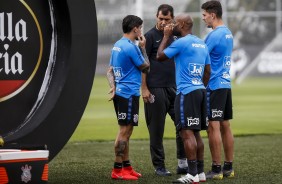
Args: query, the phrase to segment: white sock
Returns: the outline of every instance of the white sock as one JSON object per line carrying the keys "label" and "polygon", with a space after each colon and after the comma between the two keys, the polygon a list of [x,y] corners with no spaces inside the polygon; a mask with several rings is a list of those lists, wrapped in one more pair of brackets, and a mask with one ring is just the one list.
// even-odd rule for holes
{"label": "white sock", "polygon": [[182,168],[188,167],[187,159],[186,158],[184,159],[178,159],[178,165],[181,169]]}

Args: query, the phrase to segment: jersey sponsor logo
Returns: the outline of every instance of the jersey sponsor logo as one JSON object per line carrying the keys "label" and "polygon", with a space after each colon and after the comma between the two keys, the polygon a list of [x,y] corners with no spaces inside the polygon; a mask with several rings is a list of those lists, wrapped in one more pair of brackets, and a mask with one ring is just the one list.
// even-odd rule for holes
{"label": "jersey sponsor logo", "polygon": [[207,47],[203,44],[192,43],[192,47],[197,48],[205,48]]}
{"label": "jersey sponsor logo", "polygon": [[120,67],[114,67],[113,69],[115,78],[117,79],[122,77],[122,68]]}
{"label": "jersey sponsor logo", "polygon": [[204,72],[204,67],[203,65],[194,63],[190,63],[189,66],[190,75],[197,76],[202,76],[203,70]]}
{"label": "jersey sponsor logo", "polygon": [[121,48],[117,47],[112,47],[114,48],[111,50],[116,51],[120,52],[121,50]]}
{"label": "jersey sponsor logo", "polygon": [[226,68],[230,69],[231,65],[231,56],[225,56],[224,59],[224,68]]}
{"label": "jersey sponsor logo", "polygon": [[199,121],[200,123],[199,118],[195,118],[189,117],[187,118],[188,126],[197,125],[199,125]]}
{"label": "jersey sponsor logo", "polygon": [[133,122],[136,123],[137,123],[139,118],[138,114],[134,114],[133,118]]}
{"label": "jersey sponsor logo", "polygon": [[192,84],[195,85],[202,85],[203,83],[201,79],[193,78],[192,80]]}
{"label": "jersey sponsor logo", "polygon": [[126,118],[126,113],[118,113],[118,120],[125,120]]}
{"label": "jersey sponsor logo", "polygon": [[230,79],[230,74],[226,72],[224,72],[222,76],[222,77],[226,79]]}
{"label": "jersey sponsor logo", "polygon": [[212,118],[221,117],[223,116],[223,111],[215,109],[212,109]]}
{"label": "jersey sponsor logo", "polygon": [[225,35],[226,39],[233,39],[233,35],[232,34],[229,34]]}

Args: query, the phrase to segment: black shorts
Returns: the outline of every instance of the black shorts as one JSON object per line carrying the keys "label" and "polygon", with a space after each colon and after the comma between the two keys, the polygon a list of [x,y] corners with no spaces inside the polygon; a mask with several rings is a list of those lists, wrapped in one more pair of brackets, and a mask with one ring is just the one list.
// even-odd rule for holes
{"label": "black shorts", "polygon": [[113,100],[116,114],[119,126],[120,125],[128,125],[130,124],[134,126],[138,126],[139,110],[139,96],[132,96],[129,98],[128,99],[117,95],[115,95]]}
{"label": "black shorts", "polygon": [[220,121],[229,120],[233,118],[232,98],[231,89],[225,88],[221,89],[219,89],[212,91],[208,91],[207,94],[207,101],[208,113],[208,117],[210,121]]}
{"label": "black shorts", "polygon": [[206,104],[206,90],[204,89],[199,89],[194,91],[193,91],[185,95],[181,94],[181,93],[176,96],[175,103],[175,116],[177,127],[178,130],[185,129],[198,131],[202,130],[206,130],[208,125],[207,119]]}

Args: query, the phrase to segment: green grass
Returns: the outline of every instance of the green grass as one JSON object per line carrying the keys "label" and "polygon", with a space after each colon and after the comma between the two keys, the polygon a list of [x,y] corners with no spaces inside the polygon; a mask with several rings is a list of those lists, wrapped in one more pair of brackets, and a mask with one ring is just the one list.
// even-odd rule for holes
{"label": "green grass", "polygon": [[[234,135],[270,134],[282,134],[282,128],[281,124],[282,114],[282,77],[278,78],[253,78],[246,81],[239,85],[233,84],[233,102],[234,120],[232,120],[232,127]],[[114,140],[117,132],[117,122],[112,102],[108,102],[108,85],[106,77],[96,76],[88,105],[79,125],[70,141],[105,140]],[[148,133],[144,117],[143,103],[140,98],[140,103],[139,126],[135,128],[131,139],[148,139]],[[167,118],[166,127],[164,137],[167,138],[174,138],[174,125],[169,116]],[[201,135],[206,136],[205,131]]]}
{"label": "green grass", "polygon": [[[175,174],[176,165],[177,165],[175,149],[175,141],[171,139],[164,141],[166,156],[166,167],[174,174],[169,177],[160,177],[155,175],[153,167],[150,160],[149,145],[148,140],[135,140],[130,142],[130,150],[132,165],[143,174],[143,178],[139,179],[138,182],[122,181],[115,181],[110,179],[110,174],[113,164],[113,141],[109,141],[97,142],[98,141],[89,142],[69,143],[55,159],[50,164],[50,170],[49,183],[62,184],[75,184],[79,183],[84,184],[136,183],[143,184],[158,184],[169,183],[180,176]],[[255,136],[235,137],[235,158],[234,165],[236,178],[232,179],[225,179],[221,181],[208,181],[207,184],[212,183],[245,184],[281,183],[282,174],[281,169],[282,162],[281,151],[281,147],[282,135],[272,135],[262,136]],[[210,164],[210,154],[207,146],[206,145],[205,154],[205,171],[208,171]],[[206,137],[203,142],[208,146]]]}
{"label": "green grass", "polygon": [[[116,136],[118,128],[112,103],[107,101],[108,97],[108,86],[106,78],[98,76],[95,80],[88,105],[79,125],[69,142],[65,147],[54,159],[50,164],[49,183],[63,184],[80,183],[86,184],[123,183],[141,183],[148,184],[171,183],[171,181],[179,177],[175,173],[175,169],[177,164],[174,128],[172,121],[167,117],[164,143],[166,155],[166,166],[174,174],[170,177],[159,177],[154,174],[154,170],[150,159],[148,133],[144,117],[143,104],[141,101],[139,125],[134,130],[130,146],[130,158],[134,167],[145,176],[136,182],[132,182],[114,181],[110,179],[110,172],[113,165],[114,156],[113,149],[113,141]],[[282,83],[281,78],[255,78],[249,79],[240,85],[233,84],[233,102],[234,120],[232,120],[232,129],[235,136],[235,157],[234,164],[236,179],[225,179],[217,182],[209,181],[206,183],[241,183],[245,184],[254,183],[258,184],[263,183],[280,183],[282,176],[281,168],[282,162],[281,152],[282,130],[281,120],[282,118]],[[207,139],[204,137],[205,145],[205,171],[209,170],[211,161]],[[206,133],[202,131],[202,135],[206,137]]]}

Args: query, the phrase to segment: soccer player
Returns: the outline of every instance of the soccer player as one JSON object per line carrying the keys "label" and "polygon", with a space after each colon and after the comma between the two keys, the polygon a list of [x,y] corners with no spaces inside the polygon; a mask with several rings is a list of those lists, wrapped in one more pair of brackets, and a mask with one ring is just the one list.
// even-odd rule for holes
{"label": "soccer player", "polygon": [[[132,15],[128,15],[123,19],[122,26],[124,34],[120,40],[116,42],[112,50],[109,69],[107,73],[107,77],[111,88],[109,94],[111,95],[110,100],[113,100],[116,114],[119,126],[119,131],[115,141],[114,149],[115,151],[115,160],[111,175],[112,179],[129,180],[137,180],[141,175],[141,174],[132,169],[129,159],[129,140],[133,131],[133,127],[138,125],[139,101],[141,81],[141,72],[148,72],[149,68],[149,64],[145,49],[146,40],[141,31],[143,22],[139,17]],[[134,42],[138,39],[139,41],[139,49]]]}
{"label": "soccer player", "polygon": [[[164,26],[173,21],[174,15],[174,11],[172,6],[165,4],[161,4],[158,8],[156,15],[157,24],[145,34],[146,42],[146,49],[150,62],[150,74],[142,74],[142,95],[144,103],[145,113],[145,117],[150,138],[150,147],[151,159],[157,175],[164,176],[168,176],[172,174],[166,169],[165,162],[165,154],[163,144],[163,136],[164,132],[166,115],[169,114],[172,120],[175,121],[174,102],[176,94],[175,75],[175,64],[169,60],[162,62],[157,61],[156,58],[157,51],[163,37],[163,32]],[[188,168],[183,143],[178,131],[176,131],[176,141],[178,164],[176,174],[186,174]],[[169,42],[174,41],[174,37],[171,35]]]}
{"label": "soccer player", "polygon": [[[167,25],[164,30],[164,36],[157,52],[157,59],[162,61],[173,57],[176,65],[176,81],[177,89],[175,103],[175,112],[177,128],[180,130],[180,134],[183,141],[186,155],[188,162],[188,173],[172,183],[199,183],[199,181],[205,181],[206,179],[204,171],[204,145],[200,134],[200,130],[207,130],[206,93],[205,86],[208,82],[210,74],[210,60],[207,46],[205,44],[202,40],[192,34],[193,20],[188,14],[183,14],[175,17],[176,25]],[[182,37],[175,41],[169,46],[167,47],[169,42],[169,38],[173,31],[175,35],[179,35]]]}
{"label": "soccer player", "polygon": [[[230,60],[233,47],[233,37],[231,32],[224,24],[222,20],[222,7],[219,1],[209,1],[201,5],[203,20],[208,27],[213,29],[207,36],[205,40],[209,50],[211,62],[211,77],[207,87],[208,93],[208,114],[209,120],[208,133],[209,143],[212,160],[211,171],[207,173],[207,178],[216,179],[221,179],[224,177],[234,177],[234,171],[232,166],[234,150],[234,140],[229,121],[233,117],[230,74],[229,72],[231,64]],[[225,158],[223,168],[221,168],[221,144],[223,143]]]}

